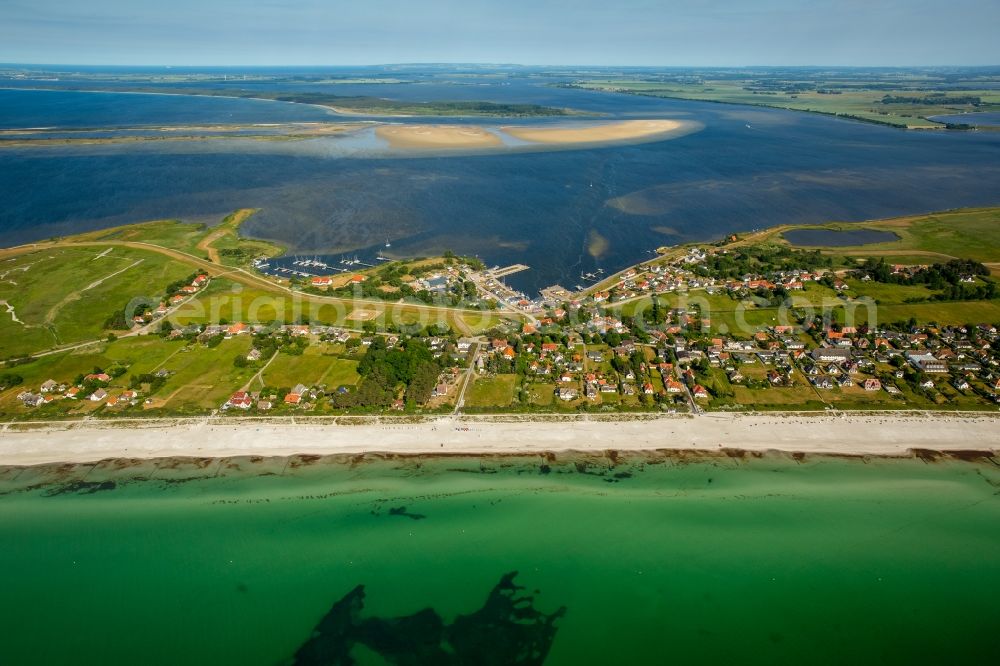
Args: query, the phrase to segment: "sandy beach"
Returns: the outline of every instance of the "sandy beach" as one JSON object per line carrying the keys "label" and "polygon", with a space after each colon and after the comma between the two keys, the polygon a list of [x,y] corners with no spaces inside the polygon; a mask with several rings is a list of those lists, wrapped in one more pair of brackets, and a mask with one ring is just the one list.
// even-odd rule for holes
{"label": "sandy beach", "polygon": [[638,140],[649,138],[679,129],[682,125],[680,121],[660,119],[650,119],[646,120],[631,120],[590,125],[576,126],[569,125],[532,127],[528,126],[507,126],[501,129],[506,133],[520,140],[548,144],[558,144],[595,143]]}
{"label": "sandy beach", "polygon": [[478,126],[466,125],[384,125],[376,128],[375,132],[378,137],[387,141],[392,148],[415,149],[451,149],[494,147],[499,147],[504,144],[498,136]]}
{"label": "sandy beach", "polygon": [[697,417],[656,417],[640,420],[522,420],[518,417],[443,417],[416,422],[392,418],[328,421],[315,424],[275,419],[192,419],[168,421],[129,420],[59,424],[6,426],[0,433],[0,465],[26,465],[59,462],[87,462],[110,458],[152,458],[176,456],[220,457],[242,455],[272,456],[376,452],[410,454],[429,453],[491,454],[572,451],[682,449],[715,450],[729,448],[756,451],[772,450],[837,455],[906,455],[911,448],[942,451],[1000,450],[1000,416],[908,414],[824,415],[752,415],[710,414]]}

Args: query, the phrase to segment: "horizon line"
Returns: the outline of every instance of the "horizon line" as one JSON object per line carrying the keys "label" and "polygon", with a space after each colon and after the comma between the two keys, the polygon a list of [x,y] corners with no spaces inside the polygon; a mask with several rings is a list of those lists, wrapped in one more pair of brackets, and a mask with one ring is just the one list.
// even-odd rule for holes
{"label": "horizon line", "polygon": [[29,67],[115,67],[131,69],[152,68],[215,68],[219,69],[238,68],[264,68],[277,69],[310,68],[391,67],[467,66],[484,67],[535,68],[593,68],[606,69],[623,68],[646,69],[734,69],[779,68],[812,69],[823,68],[856,69],[976,68],[1000,68],[1000,62],[987,64],[874,64],[856,65],[834,64],[763,64],[693,65],[649,64],[561,64],[472,61],[426,61],[341,64],[251,64],[180,64],[158,63],[126,64],[82,62],[77,63],[0,61],[0,66]]}

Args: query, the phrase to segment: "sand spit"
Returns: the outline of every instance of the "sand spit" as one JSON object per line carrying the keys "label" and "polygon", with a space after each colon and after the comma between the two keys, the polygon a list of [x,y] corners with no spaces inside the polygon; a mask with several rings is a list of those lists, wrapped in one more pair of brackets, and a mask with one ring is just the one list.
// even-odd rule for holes
{"label": "sand spit", "polygon": [[660,119],[647,119],[645,120],[630,120],[597,124],[575,125],[525,126],[508,126],[503,128],[504,132],[517,139],[539,143],[560,145],[634,141],[648,139],[680,129],[684,125],[680,121]]}
{"label": "sand spit", "polygon": [[479,126],[467,125],[438,125],[423,124],[419,125],[385,125],[377,127],[375,132],[378,137],[388,142],[392,148],[413,149],[461,149],[491,147],[499,147],[504,144],[498,136]]}
{"label": "sand spit", "polygon": [[0,432],[0,465],[27,465],[60,462],[87,462],[110,458],[154,458],[180,456],[229,457],[242,455],[285,456],[297,454],[424,453],[508,454],[571,451],[718,450],[779,451],[818,454],[900,456],[920,449],[933,451],[1000,450],[1000,415],[940,415],[910,413],[904,414],[778,415],[712,414],[695,417],[649,417],[630,420],[574,418],[535,419],[520,417],[439,417],[420,420],[402,418],[314,420],[217,418],[145,420],[8,425]]}

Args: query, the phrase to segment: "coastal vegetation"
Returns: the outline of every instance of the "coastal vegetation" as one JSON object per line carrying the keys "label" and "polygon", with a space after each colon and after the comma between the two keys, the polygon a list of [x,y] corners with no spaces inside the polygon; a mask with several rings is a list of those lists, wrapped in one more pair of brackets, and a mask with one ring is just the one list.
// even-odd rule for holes
{"label": "coastal vegetation", "polygon": [[871,70],[858,69],[768,68],[745,69],[696,69],[663,71],[617,72],[613,75],[591,75],[556,85],[646,96],[772,107],[826,114],[903,128],[943,128],[968,129],[963,125],[951,125],[933,120],[931,116],[1000,110],[1000,96],[995,85],[1000,78],[996,71],[988,68]]}

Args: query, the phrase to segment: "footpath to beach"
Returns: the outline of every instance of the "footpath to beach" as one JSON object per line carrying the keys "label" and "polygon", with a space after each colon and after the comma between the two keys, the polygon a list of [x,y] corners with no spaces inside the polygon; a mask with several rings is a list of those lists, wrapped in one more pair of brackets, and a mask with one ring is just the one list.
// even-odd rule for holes
{"label": "footpath to beach", "polygon": [[58,462],[87,462],[111,458],[281,456],[298,454],[425,453],[503,454],[572,451],[635,451],[665,449],[779,451],[839,455],[905,456],[913,448],[940,451],[1000,451],[1000,414],[951,415],[924,413],[886,414],[839,413],[831,415],[708,414],[695,417],[671,416],[630,419],[498,417],[437,417],[420,420],[386,418],[319,420],[213,418],[165,420],[80,421],[69,423],[7,424],[0,431],[0,465],[27,465]]}

